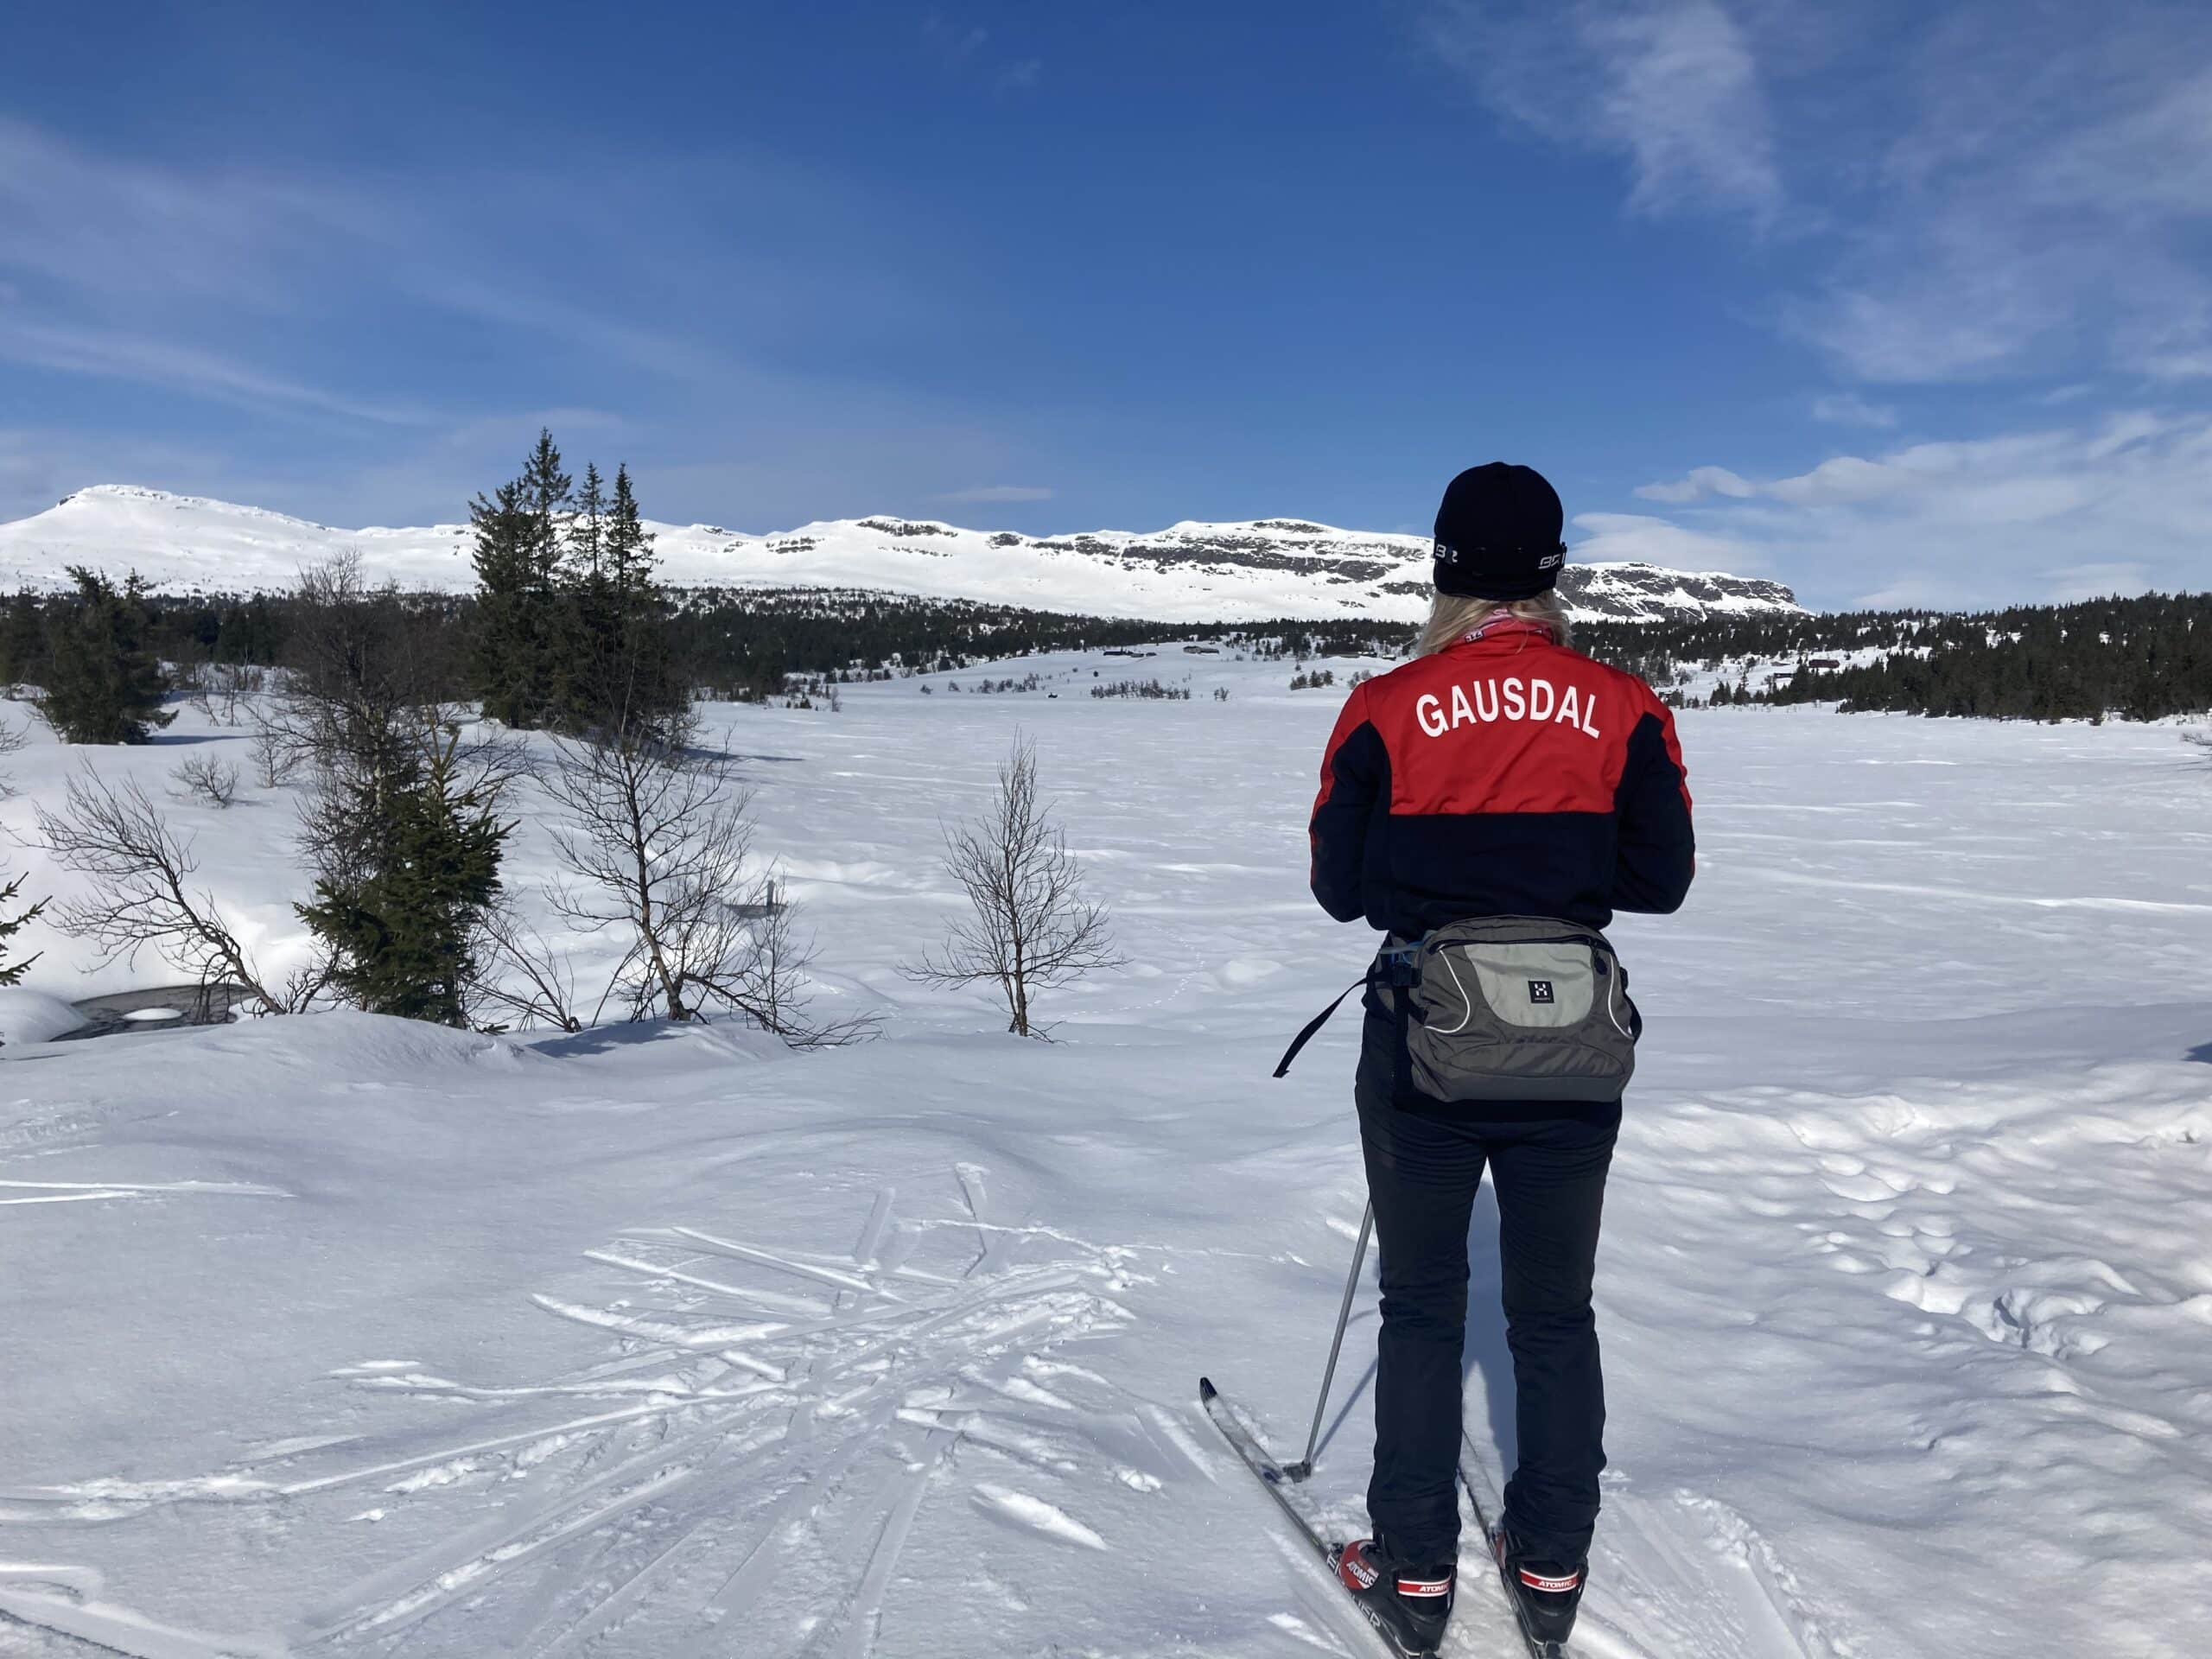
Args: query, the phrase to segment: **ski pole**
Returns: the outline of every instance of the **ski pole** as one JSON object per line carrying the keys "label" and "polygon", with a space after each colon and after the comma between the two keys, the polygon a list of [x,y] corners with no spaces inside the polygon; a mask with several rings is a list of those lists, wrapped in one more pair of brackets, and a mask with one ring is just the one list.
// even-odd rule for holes
{"label": "ski pole", "polygon": [[1312,1423],[1305,1458],[1284,1467],[1282,1473],[1292,1481],[1302,1481],[1311,1475],[1325,1412],[1351,1306],[1369,1242],[1373,1218],[1371,1198],[1364,1211],[1351,1268],[1346,1281],[1336,1328]]}

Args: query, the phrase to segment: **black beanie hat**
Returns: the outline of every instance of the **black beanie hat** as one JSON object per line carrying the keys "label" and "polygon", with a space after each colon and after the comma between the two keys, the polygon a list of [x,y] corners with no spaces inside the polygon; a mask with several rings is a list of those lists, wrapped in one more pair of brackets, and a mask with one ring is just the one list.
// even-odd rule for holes
{"label": "black beanie hat", "polygon": [[1555,586],[1567,550],[1562,540],[1563,511],[1556,492],[1539,473],[1526,466],[1494,462],[1464,470],[1448,485],[1434,521],[1433,584],[1441,593],[1503,601],[1530,598]]}

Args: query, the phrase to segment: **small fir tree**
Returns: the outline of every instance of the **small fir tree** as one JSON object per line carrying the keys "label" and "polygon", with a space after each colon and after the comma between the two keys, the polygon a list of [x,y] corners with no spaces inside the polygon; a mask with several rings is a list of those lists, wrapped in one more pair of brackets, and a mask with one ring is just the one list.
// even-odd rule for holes
{"label": "small fir tree", "polygon": [[36,955],[16,963],[6,961],[13,938],[45,911],[47,900],[40,900],[21,912],[10,916],[5,913],[5,907],[15,904],[21,892],[25,877],[20,875],[0,889],[0,988],[17,986],[29,968],[37,959]]}
{"label": "small fir tree", "polygon": [[428,742],[423,760],[399,786],[383,790],[378,835],[357,871],[316,882],[316,902],[296,909],[330,953],[328,982],[342,997],[368,1011],[465,1027],[467,992],[477,969],[474,949],[485,915],[499,893],[499,865],[512,823],[500,823],[479,790],[463,783],[458,761],[458,732],[450,727]]}
{"label": "small fir tree", "polygon": [[175,715],[161,706],[171,686],[160,659],[147,642],[150,622],[141,577],[132,572],[120,592],[100,574],[74,565],[67,570],[77,593],[48,605],[43,681],[33,706],[64,741],[82,744],[135,744],[146,742],[152,730],[169,725]]}
{"label": "small fir tree", "polygon": [[39,599],[26,588],[10,597],[3,618],[0,618],[0,687],[40,683],[44,679],[46,660],[45,623]]}

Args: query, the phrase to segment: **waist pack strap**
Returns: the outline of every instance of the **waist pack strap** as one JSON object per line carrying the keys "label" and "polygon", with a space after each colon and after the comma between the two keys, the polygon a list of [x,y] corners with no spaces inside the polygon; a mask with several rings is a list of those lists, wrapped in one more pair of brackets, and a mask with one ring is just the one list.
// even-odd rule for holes
{"label": "waist pack strap", "polygon": [[1412,1063],[1409,1039],[1412,1000],[1408,991],[1400,989],[1393,997],[1394,1025],[1392,1051],[1392,1096],[1394,1103],[1404,1102],[1414,1091]]}
{"label": "waist pack strap", "polygon": [[[1278,1079],[1285,1076],[1298,1054],[1353,991],[1376,982],[1395,987],[1408,987],[1414,983],[1420,945],[1417,942],[1387,944],[1367,970],[1299,1032],[1287,1048],[1272,1075]],[[1402,1021],[1404,996],[1398,997]]]}
{"label": "waist pack strap", "polygon": [[1354,982],[1299,1032],[1288,1046],[1273,1073],[1275,1078],[1284,1077],[1300,1052],[1336,1012],[1346,997],[1366,985],[1373,976],[1371,970]]}

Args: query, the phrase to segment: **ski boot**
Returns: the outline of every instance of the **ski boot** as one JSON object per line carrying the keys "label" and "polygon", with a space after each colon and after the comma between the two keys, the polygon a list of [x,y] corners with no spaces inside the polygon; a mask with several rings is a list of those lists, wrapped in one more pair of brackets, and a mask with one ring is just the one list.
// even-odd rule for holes
{"label": "ski boot", "polygon": [[1339,1578],[1369,1621],[1408,1659],[1423,1659],[1438,1652],[1453,1604],[1455,1569],[1451,1563],[1416,1567],[1396,1559],[1382,1538],[1357,1540],[1344,1546],[1336,1560]]}
{"label": "ski boot", "polygon": [[1507,1528],[1500,1528],[1492,1541],[1504,1581],[1529,1642],[1541,1653],[1558,1655],[1573,1631],[1586,1574],[1586,1564],[1537,1556]]}

